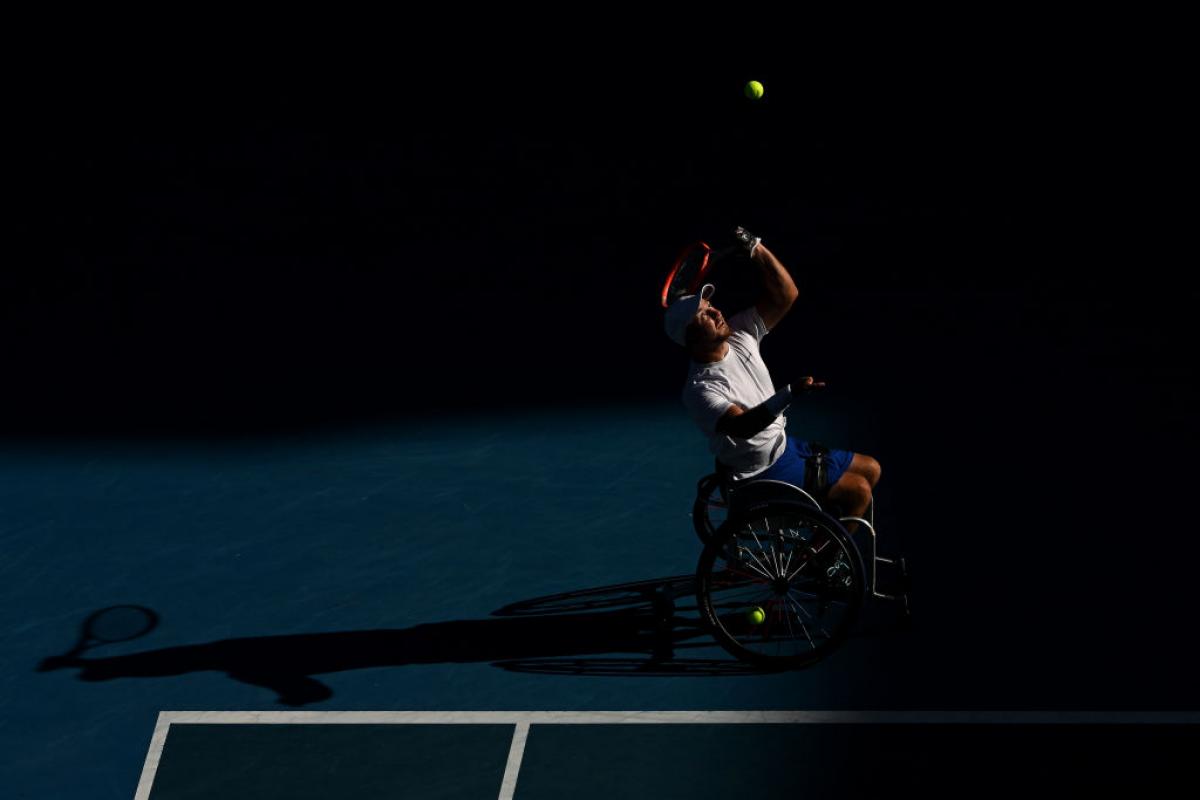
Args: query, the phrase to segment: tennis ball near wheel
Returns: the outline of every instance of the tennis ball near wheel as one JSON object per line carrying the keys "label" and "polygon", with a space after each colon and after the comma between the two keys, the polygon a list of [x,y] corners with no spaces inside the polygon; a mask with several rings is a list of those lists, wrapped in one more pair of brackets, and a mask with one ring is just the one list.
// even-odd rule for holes
{"label": "tennis ball near wheel", "polygon": [[753,625],[760,625],[765,621],[766,617],[764,610],[760,607],[755,607],[747,610],[745,615],[748,622]]}
{"label": "tennis ball near wheel", "polygon": [[744,91],[746,98],[757,100],[762,98],[764,94],[764,88],[762,83],[755,80],[751,80],[745,84]]}

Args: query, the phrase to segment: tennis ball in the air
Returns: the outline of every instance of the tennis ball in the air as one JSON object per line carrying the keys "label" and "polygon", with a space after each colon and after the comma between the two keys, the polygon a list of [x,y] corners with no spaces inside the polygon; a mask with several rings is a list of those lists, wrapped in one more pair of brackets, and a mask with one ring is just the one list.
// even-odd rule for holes
{"label": "tennis ball in the air", "polygon": [[752,80],[747,82],[744,88],[744,92],[747,98],[754,99],[761,99],[764,94],[764,88],[761,82],[756,80]]}
{"label": "tennis ball in the air", "polygon": [[759,625],[763,623],[766,617],[765,613],[761,607],[755,607],[747,610],[746,615],[747,621],[754,625]]}

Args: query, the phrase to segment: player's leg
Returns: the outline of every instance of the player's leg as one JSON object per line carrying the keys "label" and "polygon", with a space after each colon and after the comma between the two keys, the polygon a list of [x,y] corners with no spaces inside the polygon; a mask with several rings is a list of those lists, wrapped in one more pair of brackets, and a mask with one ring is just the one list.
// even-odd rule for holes
{"label": "player's leg", "polygon": [[[836,516],[847,516],[864,517],[871,500],[873,488],[879,477],[880,471],[878,462],[870,456],[843,450],[830,450],[828,456],[828,478],[830,485],[827,496],[831,502],[837,509]],[[857,523],[849,522],[845,527],[851,534],[859,527]]]}
{"label": "player's leg", "polygon": [[[870,503],[872,486],[868,479],[861,474],[847,469],[830,488],[828,494],[829,499],[839,507],[848,516],[863,517]],[[846,525],[848,531],[852,533],[859,527],[857,523],[851,522]]]}
{"label": "player's leg", "polygon": [[868,455],[854,453],[850,464],[846,467],[846,471],[863,477],[868,483],[871,489],[875,487],[881,475],[881,467],[878,461],[874,458]]}

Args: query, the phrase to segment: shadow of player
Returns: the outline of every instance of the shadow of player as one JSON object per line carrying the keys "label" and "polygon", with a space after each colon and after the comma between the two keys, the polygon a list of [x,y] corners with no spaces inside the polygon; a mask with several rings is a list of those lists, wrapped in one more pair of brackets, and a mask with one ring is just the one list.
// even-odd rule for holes
{"label": "shadow of player", "polygon": [[[499,610],[500,619],[462,620],[417,625],[410,628],[239,638],[159,649],[105,658],[82,658],[79,647],[65,655],[44,659],[37,671],[79,668],[79,680],[90,681],[173,676],[205,671],[220,671],[237,681],[274,690],[281,705],[302,706],[330,699],[334,692],[312,676],[370,668],[420,664],[491,662],[507,670],[546,673],[611,675],[619,662],[622,674],[663,675],[709,675],[750,674],[763,671],[732,660],[675,658],[676,648],[713,645],[697,621],[675,616],[673,605],[642,591],[648,587],[666,585],[672,578],[626,585],[633,588],[619,608],[589,613],[530,613],[531,609],[510,617],[520,603]],[[589,673],[589,656],[609,656],[628,653],[639,657],[595,659],[595,670]],[[575,593],[623,591],[621,586]]]}

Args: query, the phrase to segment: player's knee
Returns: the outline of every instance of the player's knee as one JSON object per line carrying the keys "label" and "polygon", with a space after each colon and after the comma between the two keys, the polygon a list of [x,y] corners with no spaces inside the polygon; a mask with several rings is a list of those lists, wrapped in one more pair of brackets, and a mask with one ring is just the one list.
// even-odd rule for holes
{"label": "player's knee", "polygon": [[868,462],[869,466],[867,475],[865,476],[872,488],[877,484],[881,476],[881,466],[878,460],[868,456]]}
{"label": "player's knee", "polygon": [[854,453],[854,460],[851,464],[851,468],[852,473],[863,476],[863,479],[873,487],[880,481],[880,463],[876,459],[869,456],[864,456],[863,453]]}
{"label": "player's knee", "polygon": [[867,479],[858,473],[846,472],[838,482],[838,487],[847,499],[859,503],[866,503],[871,497],[871,486]]}
{"label": "player's knee", "polygon": [[866,477],[859,476],[854,485],[854,492],[857,499],[866,502],[870,500],[872,486],[870,481]]}
{"label": "player's knee", "polygon": [[880,463],[871,456],[860,453],[855,453],[847,470],[851,473],[861,476],[872,486],[877,482],[881,471]]}

